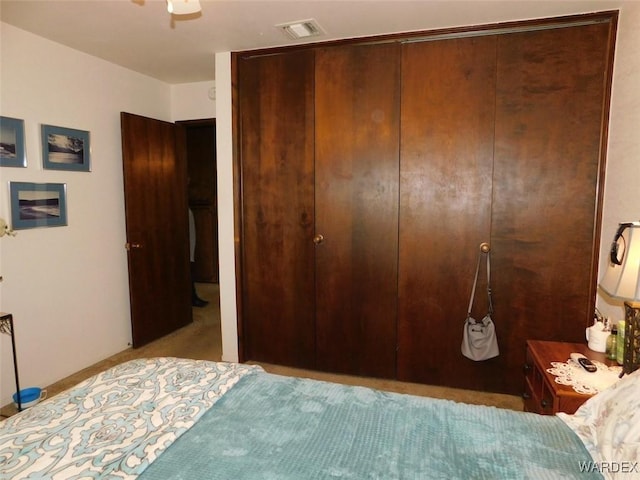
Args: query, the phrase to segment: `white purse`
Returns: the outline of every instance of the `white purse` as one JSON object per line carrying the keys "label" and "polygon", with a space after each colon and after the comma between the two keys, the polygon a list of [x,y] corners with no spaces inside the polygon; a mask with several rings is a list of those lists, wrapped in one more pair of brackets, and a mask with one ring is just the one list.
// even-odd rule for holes
{"label": "white purse", "polygon": [[[493,358],[499,355],[499,350],[495,326],[491,317],[493,313],[490,282],[490,251],[485,252],[481,249],[479,256],[469,304],[467,317],[464,325],[461,349],[463,355],[468,358],[475,361],[481,361]],[[473,304],[479,272],[480,264],[483,253],[486,254],[487,276],[487,289],[489,310],[486,316],[480,322],[471,317],[471,312]]]}

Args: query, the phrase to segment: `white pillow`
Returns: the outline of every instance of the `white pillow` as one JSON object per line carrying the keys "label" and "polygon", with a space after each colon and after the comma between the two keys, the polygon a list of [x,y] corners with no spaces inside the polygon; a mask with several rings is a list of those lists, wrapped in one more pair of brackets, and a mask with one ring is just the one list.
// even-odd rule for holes
{"label": "white pillow", "polygon": [[606,478],[632,480],[640,479],[640,369],[624,377],[610,387],[589,399],[572,415],[561,413],[557,414],[579,437],[597,464],[600,471]]}

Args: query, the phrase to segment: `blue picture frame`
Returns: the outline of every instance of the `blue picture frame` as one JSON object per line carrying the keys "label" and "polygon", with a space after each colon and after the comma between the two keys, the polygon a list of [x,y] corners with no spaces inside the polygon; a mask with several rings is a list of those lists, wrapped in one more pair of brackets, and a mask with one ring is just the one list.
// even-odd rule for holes
{"label": "blue picture frame", "polygon": [[0,167],[27,167],[25,148],[24,120],[10,117],[0,116]]}
{"label": "blue picture frame", "polygon": [[42,143],[43,165],[44,169],[90,172],[90,136],[88,131],[74,129],[49,125],[42,125],[41,129]]}
{"label": "blue picture frame", "polygon": [[43,227],[62,226],[67,226],[66,184],[60,183],[9,182],[11,209],[11,222],[14,230]]}

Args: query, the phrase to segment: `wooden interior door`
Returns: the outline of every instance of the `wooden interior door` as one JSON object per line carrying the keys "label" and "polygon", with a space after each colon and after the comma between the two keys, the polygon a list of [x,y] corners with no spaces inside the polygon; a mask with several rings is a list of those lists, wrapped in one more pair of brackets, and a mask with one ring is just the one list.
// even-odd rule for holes
{"label": "wooden interior door", "polygon": [[608,86],[611,73],[612,22],[533,32],[523,32],[499,37],[498,46],[494,195],[492,219],[493,284],[496,310],[495,317],[501,347],[500,374],[487,380],[487,389],[516,393],[521,381],[526,339],[584,342],[584,329],[593,319],[599,244],[598,202],[602,190],[608,109]]}
{"label": "wooden interior door", "polygon": [[246,359],[311,368],[315,366],[315,317],[314,186],[314,112],[313,89],[314,56],[312,50],[285,54],[244,58],[239,61],[239,85],[242,210],[242,302],[243,332],[240,345]]}
{"label": "wooden interior door", "polygon": [[398,44],[319,49],[316,54],[315,98],[316,126],[315,184],[316,234],[324,238],[316,247],[316,308],[317,364],[321,370],[382,377],[395,377],[397,294],[399,115],[400,54]]}
{"label": "wooden interior door", "polygon": [[186,166],[184,136],[183,129],[171,123],[122,112],[121,117],[125,205],[133,346],[138,347],[163,336],[191,322],[191,288],[189,266],[188,216],[186,186]]}
{"label": "wooden interior door", "polygon": [[[462,328],[466,315],[480,244],[490,241],[492,186],[496,37],[486,36],[407,44],[403,46],[400,188],[398,356],[398,378],[405,381],[480,388],[487,364],[473,364],[460,354]],[[487,307],[485,274],[478,284],[474,313],[483,318]]]}

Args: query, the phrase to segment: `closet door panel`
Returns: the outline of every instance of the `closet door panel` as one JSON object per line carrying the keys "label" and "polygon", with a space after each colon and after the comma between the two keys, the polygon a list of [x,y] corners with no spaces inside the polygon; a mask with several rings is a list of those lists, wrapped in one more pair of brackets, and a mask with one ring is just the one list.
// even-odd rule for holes
{"label": "closet door panel", "polygon": [[397,294],[397,273],[399,106],[399,46],[394,44],[319,49],[316,56],[316,232],[325,238],[316,248],[317,359],[319,368],[330,371],[382,377],[395,377]]}
{"label": "closet door panel", "polygon": [[[461,337],[478,256],[480,243],[490,241],[495,83],[496,37],[488,36],[408,44],[403,46],[402,77],[399,260],[398,376],[402,380],[481,389],[484,375],[492,369],[491,364],[474,364],[460,354]],[[486,276],[483,268],[478,286],[474,314],[479,319],[487,313]]]}
{"label": "closet door panel", "polygon": [[243,341],[246,360],[255,360],[302,367],[313,367],[315,362],[315,311],[313,227],[314,223],[314,151],[314,112],[313,89],[314,56],[312,51],[242,59],[239,63],[239,86],[242,186],[243,316],[244,322]]}
{"label": "closet door panel", "polygon": [[598,247],[597,206],[601,165],[601,146],[604,142],[609,64],[609,23],[505,35],[499,38],[498,53],[495,171],[492,240],[494,267],[495,317],[500,343],[504,373],[491,388],[497,391],[513,391],[520,380],[526,339],[539,339],[574,342],[584,342],[584,328],[593,317],[596,280],[594,276]]}

